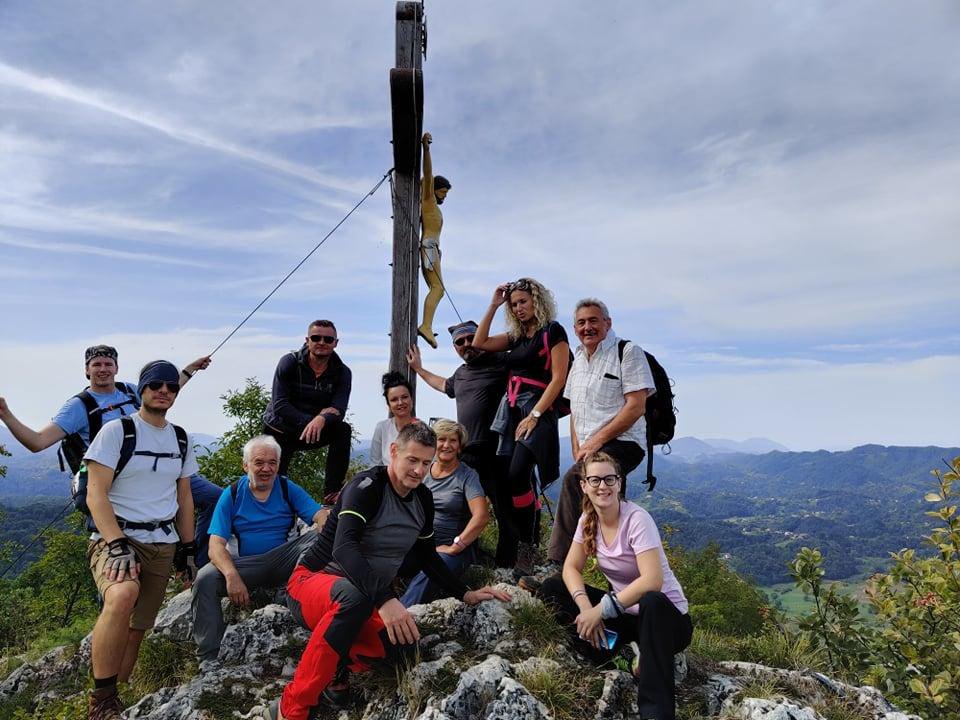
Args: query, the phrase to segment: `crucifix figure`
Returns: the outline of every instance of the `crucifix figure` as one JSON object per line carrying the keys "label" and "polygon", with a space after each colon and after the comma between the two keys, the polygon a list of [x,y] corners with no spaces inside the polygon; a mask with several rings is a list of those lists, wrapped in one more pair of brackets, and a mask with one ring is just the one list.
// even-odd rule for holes
{"label": "crucifix figure", "polygon": [[422,236],[420,245],[421,261],[421,270],[429,290],[424,302],[422,321],[418,329],[418,335],[436,349],[437,344],[432,327],[435,311],[444,294],[444,289],[441,273],[441,254],[439,242],[443,219],[440,207],[452,185],[444,176],[433,176],[430,148],[432,141],[431,133],[424,133],[422,140],[423,150],[423,176],[421,182],[421,214]]}

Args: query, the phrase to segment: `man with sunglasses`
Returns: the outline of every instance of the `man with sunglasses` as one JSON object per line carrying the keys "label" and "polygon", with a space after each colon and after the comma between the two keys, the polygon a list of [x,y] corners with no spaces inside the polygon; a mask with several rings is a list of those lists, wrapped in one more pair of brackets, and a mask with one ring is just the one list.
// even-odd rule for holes
{"label": "man with sunglasses", "polygon": [[189,583],[195,575],[194,510],[189,477],[198,471],[196,459],[183,431],[167,421],[166,416],[180,390],[180,373],[173,364],[161,360],[148,363],[141,372],[137,388],[142,405],[136,414],[107,422],[94,439],[84,457],[88,474],[87,503],[97,531],[92,534],[87,558],[104,605],[93,630],[91,656],[94,687],[89,700],[89,718],[99,720],[119,718],[122,707],[116,684],[129,679],[145,632],[152,628],[163,599],[171,571],[174,567]]}
{"label": "man with sunglasses", "polygon": [[298,451],[328,448],[325,476],[325,495],[330,500],[342,487],[349,464],[351,437],[351,426],[344,421],[351,391],[352,373],[335,351],[338,343],[337,332],[333,321],[320,319],[309,324],[304,345],[297,351],[288,353],[280,359],[274,375],[271,400],[264,412],[263,431],[277,440],[281,447],[279,474],[286,476],[293,456]]}
{"label": "man with sunglasses", "polygon": [[496,559],[498,566],[512,567],[515,548],[516,540],[509,531],[511,524],[506,516],[511,500],[508,487],[498,487],[497,479],[505,476],[506,467],[498,468],[498,463],[505,466],[505,461],[496,454],[498,437],[490,428],[499,403],[506,389],[507,372],[504,362],[504,353],[490,353],[471,346],[478,325],[472,321],[465,321],[448,328],[456,352],[463,362],[447,379],[424,368],[419,349],[414,344],[407,352],[407,364],[432,388],[456,400],[457,421],[466,428],[468,436],[460,460],[477,471],[486,495],[493,500],[495,514],[500,529]]}
{"label": "man with sunglasses", "polygon": [[[65,469],[64,461],[74,475],[77,471],[84,454],[98,430],[110,420],[134,414],[140,407],[140,397],[135,383],[117,381],[118,365],[118,350],[107,345],[96,345],[87,348],[84,355],[86,377],[89,382],[88,387],[66,401],[50,422],[38,431],[23,424],[10,410],[4,398],[0,396],[0,419],[20,443],[33,453],[38,453],[57,443],[61,443],[61,469]],[[197,519],[198,565],[206,564],[207,526],[222,489],[197,473],[190,481],[195,506],[200,514]],[[198,371],[207,369],[211,362],[210,356],[202,356],[185,366],[179,373],[179,383],[182,388]]]}
{"label": "man with sunglasses", "polygon": [[[633,342],[626,342],[621,355],[618,338],[612,330],[612,319],[605,303],[595,298],[584,298],[575,306],[574,329],[581,344],[575,351],[564,393],[571,403],[570,425],[572,449],[575,463],[564,476],[547,557],[562,566],[572,542],[580,515],[583,497],[580,485],[579,462],[597,452],[604,452],[614,458],[621,469],[624,480],[621,495],[625,489],[627,475],[640,464],[645,455],[646,431],[644,416],[647,397],[655,391],[655,383],[643,350]],[[531,590],[531,581],[524,577],[522,584]]]}

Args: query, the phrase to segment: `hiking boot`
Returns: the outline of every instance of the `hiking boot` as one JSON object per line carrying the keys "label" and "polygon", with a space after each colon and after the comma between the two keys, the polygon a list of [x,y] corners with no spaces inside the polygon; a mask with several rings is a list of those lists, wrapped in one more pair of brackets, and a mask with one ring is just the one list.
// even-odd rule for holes
{"label": "hiking boot", "polygon": [[124,708],[115,685],[110,687],[102,688],[91,691],[88,701],[88,720],[119,720],[119,719]]}
{"label": "hiking boot", "polygon": [[520,578],[517,585],[528,592],[535,597],[539,595],[539,592],[542,586],[542,580],[535,576],[531,575],[525,575]]}
{"label": "hiking boot", "polygon": [[349,709],[352,704],[352,694],[349,685],[345,685],[341,688],[335,688],[331,685],[324,689],[320,697],[321,703],[338,710]]}
{"label": "hiking boot", "polygon": [[538,547],[533,544],[520,541],[518,545],[517,559],[513,570],[514,579],[518,581],[525,576],[531,576],[534,574],[536,565],[541,559]]}

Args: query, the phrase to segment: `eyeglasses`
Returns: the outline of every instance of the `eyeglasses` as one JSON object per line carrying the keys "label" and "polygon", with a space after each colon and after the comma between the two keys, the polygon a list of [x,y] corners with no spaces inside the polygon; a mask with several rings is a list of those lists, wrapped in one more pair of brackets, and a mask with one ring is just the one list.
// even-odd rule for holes
{"label": "eyeglasses", "polygon": [[602,483],[609,487],[613,486],[621,480],[621,476],[614,474],[603,476],[589,476],[585,477],[585,481],[591,486],[595,488],[599,487]]}
{"label": "eyeglasses", "polygon": [[180,382],[156,381],[152,381],[146,384],[151,391],[156,392],[160,391],[165,386],[172,393],[177,394],[180,390]]}
{"label": "eyeglasses", "polygon": [[471,344],[475,336],[471,335],[469,336],[464,336],[457,338],[454,342],[455,346],[460,347],[466,344]]}
{"label": "eyeglasses", "polygon": [[316,343],[331,344],[335,344],[337,340],[336,336],[328,335],[310,335],[308,338],[311,342]]}
{"label": "eyeglasses", "polygon": [[526,279],[521,279],[514,282],[508,284],[508,292],[512,292],[518,290],[526,292],[530,292],[532,289],[532,285],[530,281]]}

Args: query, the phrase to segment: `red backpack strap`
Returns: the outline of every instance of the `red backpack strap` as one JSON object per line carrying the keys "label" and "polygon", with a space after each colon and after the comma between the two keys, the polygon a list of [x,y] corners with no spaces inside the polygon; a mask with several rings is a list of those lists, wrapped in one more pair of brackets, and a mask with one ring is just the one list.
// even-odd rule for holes
{"label": "red backpack strap", "polygon": [[542,337],[544,349],[538,352],[538,356],[545,356],[545,370],[551,370],[552,359],[548,339],[548,330],[544,329]]}

